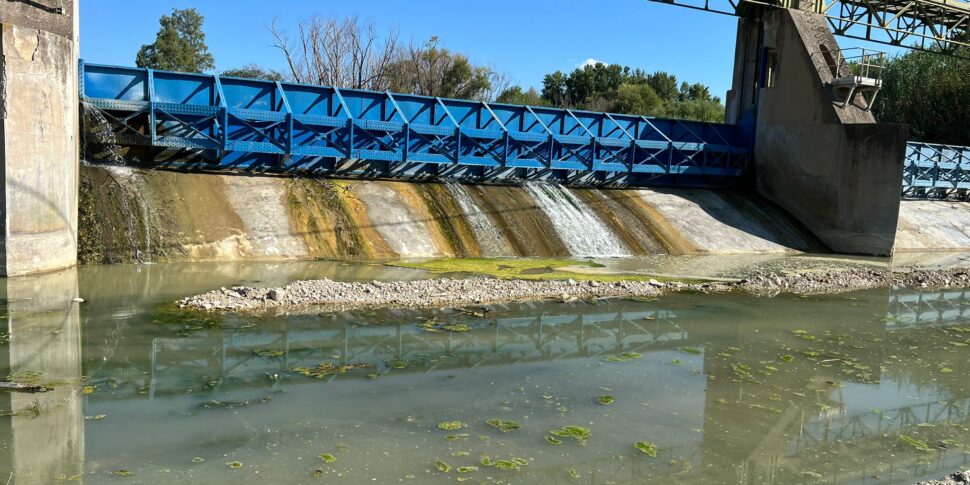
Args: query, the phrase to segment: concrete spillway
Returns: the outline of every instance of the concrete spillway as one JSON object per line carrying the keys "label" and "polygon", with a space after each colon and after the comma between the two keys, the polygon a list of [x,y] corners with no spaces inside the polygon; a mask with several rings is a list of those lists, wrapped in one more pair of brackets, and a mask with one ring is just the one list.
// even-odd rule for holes
{"label": "concrete spillway", "polygon": [[626,256],[660,254],[773,253],[823,249],[785,215],[763,202],[746,195],[708,190],[614,189],[579,189],[556,186],[475,186],[458,184],[179,173],[114,166],[82,166],[80,253],[85,262],[122,262],[172,260],[301,259],[310,258],[361,259],[455,256],[511,257]]}

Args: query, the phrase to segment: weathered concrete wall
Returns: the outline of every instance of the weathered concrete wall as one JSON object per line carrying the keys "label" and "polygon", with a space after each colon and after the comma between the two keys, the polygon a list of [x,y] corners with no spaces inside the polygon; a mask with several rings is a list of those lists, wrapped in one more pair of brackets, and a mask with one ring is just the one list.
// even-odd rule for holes
{"label": "weathered concrete wall", "polygon": [[[78,160],[77,1],[65,0],[61,2],[4,2],[0,7],[0,137],[0,206],[2,230],[0,241],[0,275],[19,275],[53,270],[73,266],[76,261]],[[47,3],[64,5],[61,12],[46,7]]]}
{"label": "weathered concrete wall", "polygon": [[[453,184],[187,173],[145,170],[127,167],[86,165],[81,167],[80,258],[89,263],[171,260],[336,259],[373,259],[450,256],[467,257],[490,256],[562,257],[571,255],[566,239],[586,236],[556,224],[524,187],[494,186],[457,186]],[[706,190],[621,190],[569,189],[575,204],[632,255],[671,254],[776,253],[823,250],[823,246],[786,215],[762,199],[744,194]]]}
{"label": "weathered concrete wall", "polygon": [[[902,125],[877,124],[859,96],[843,108],[835,103],[829,85],[833,75],[820,50],[836,51],[838,47],[822,16],[796,10],[770,9],[763,13],[763,22],[758,29],[757,19],[743,19],[739,27],[739,46],[748,46],[736,62],[735,80],[755,84],[736,86],[730,99],[732,121],[744,121],[746,110],[753,113],[756,120],[755,139],[756,190],[795,216],[834,251],[843,253],[888,255],[892,253],[899,207],[901,179],[908,129]],[[751,73],[751,56],[765,59],[765,72]],[[760,36],[762,48],[752,55],[750,36]],[[757,91],[757,98],[745,95],[754,87]]]}

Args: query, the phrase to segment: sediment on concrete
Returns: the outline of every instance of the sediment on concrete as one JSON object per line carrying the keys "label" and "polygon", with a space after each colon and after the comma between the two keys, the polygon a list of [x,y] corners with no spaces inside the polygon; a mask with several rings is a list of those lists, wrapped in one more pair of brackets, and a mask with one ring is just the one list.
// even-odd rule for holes
{"label": "sediment on concrete", "polygon": [[[371,260],[431,257],[549,257],[594,256],[598,254],[573,254],[567,241],[590,234],[573,234],[585,226],[561,227],[524,187],[323,178],[174,172],[110,165],[82,165],[81,172],[79,256],[84,263],[115,263],[161,261],[218,261],[276,259],[318,259]],[[688,189],[562,189],[559,203],[581,205],[569,210],[587,217],[609,234],[601,235],[632,256],[660,254],[782,253],[825,250],[806,230],[761,198],[738,192]]]}

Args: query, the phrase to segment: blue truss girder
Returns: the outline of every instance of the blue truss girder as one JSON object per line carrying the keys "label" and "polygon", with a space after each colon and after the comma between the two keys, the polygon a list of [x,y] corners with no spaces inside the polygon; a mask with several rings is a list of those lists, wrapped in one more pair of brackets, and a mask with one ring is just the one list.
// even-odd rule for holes
{"label": "blue truss girder", "polygon": [[904,167],[903,188],[904,197],[915,198],[970,199],[970,147],[914,142],[908,142],[906,160]]}
{"label": "blue truss girder", "polygon": [[217,151],[219,161],[235,152],[280,156],[283,168],[295,170],[319,165],[317,158],[376,161],[391,164],[483,167],[487,169],[527,169],[590,173],[737,177],[744,174],[751,156],[750,142],[732,125],[530,106],[522,106],[227,77],[216,75],[180,73],[82,63],[82,100],[107,114],[106,118],[118,123],[119,144]]}

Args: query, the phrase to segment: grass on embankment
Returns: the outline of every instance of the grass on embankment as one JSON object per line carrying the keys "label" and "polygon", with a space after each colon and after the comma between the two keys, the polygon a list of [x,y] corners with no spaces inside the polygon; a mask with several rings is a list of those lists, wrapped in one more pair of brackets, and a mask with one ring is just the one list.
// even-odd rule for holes
{"label": "grass on embankment", "polygon": [[652,279],[663,282],[677,281],[684,283],[696,283],[706,281],[701,279],[675,278],[653,275],[604,271],[605,266],[592,261],[553,259],[485,258],[441,258],[422,261],[407,262],[399,261],[386,263],[390,266],[419,269],[438,274],[477,274],[502,279],[514,279],[540,281],[545,280],[566,280],[571,279],[604,282],[635,281],[648,281]]}

